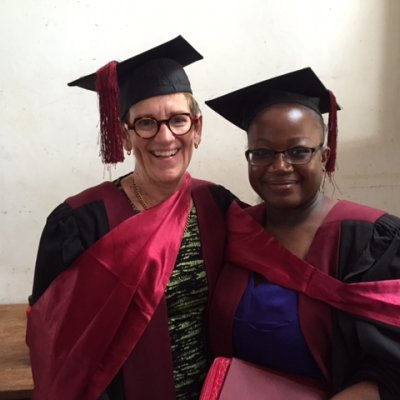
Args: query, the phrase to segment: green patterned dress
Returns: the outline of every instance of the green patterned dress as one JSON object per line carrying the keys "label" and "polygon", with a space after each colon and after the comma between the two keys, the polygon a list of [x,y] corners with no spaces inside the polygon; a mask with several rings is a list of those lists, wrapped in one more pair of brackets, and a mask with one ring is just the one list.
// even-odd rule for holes
{"label": "green patterned dress", "polygon": [[207,278],[202,254],[196,210],[193,206],[189,216],[188,223],[185,231],[175,267],[166,290],[166,297],[168,309],[169,325],[169,331],[173,360],[173,367],[177,399],[198,399],[207,368],[207,361],[205,348],[204,315],[207,302],[208,290]]}

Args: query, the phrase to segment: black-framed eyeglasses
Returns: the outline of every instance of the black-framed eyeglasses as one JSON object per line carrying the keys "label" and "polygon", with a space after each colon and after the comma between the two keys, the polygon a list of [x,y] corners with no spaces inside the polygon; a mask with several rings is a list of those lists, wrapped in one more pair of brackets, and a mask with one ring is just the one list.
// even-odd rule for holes
{"label": "black-framed eyeglasses", "polygon": [[199,118],[192,117],[191,113],[179,113],[171,115],[168,119],[159,120],[153,117],[139,117],[134,120],[132,124],[128,124],[128,129],[133,130],[136,134],[142,138],[146,139],[150,139],[157,135],[159,131],[162,124],[165,123],[171,132],[176,136],[181,136],[187,134],[191,129],[194,122]]}
{"label": "black-framed eyeglasses", "polygon": [[265,148],[246,150],[245,155],[247,160],[250,165],[261,166],[269,165],[273,163],[277,154],[283,154],[283,160],[287,163],[296,165],[297,164],[305,164],[309,162],[312,158],[315,152],[321,149],[324,143],[322,143],[314,148],[302,146],[293,147],[282,151],[277,151],[270,149],[265,149]]}

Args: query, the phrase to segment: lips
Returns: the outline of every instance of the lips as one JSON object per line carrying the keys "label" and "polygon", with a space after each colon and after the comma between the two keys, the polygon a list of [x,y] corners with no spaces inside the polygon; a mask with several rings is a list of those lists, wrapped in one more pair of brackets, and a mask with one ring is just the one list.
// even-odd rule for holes
{"label": "lips", "polygon": [[297,183],[297,180],[287,180],[283,181],[270,181],[266,182],[268,185],[277,186],[291,185]]}
{"label": "lips", "polygon": [[270,181],[266,181],[265,184],[267,186],[272,190],[282,192],[291,190],[298,182],[298,180],[272,180]]}
{"label": "lips", "polygon": [[178,153],[179,149],[174,149],[170,150],[156,151],[151,151],[151,154],[158,158],[163,158],[172,157],[176,155]]}

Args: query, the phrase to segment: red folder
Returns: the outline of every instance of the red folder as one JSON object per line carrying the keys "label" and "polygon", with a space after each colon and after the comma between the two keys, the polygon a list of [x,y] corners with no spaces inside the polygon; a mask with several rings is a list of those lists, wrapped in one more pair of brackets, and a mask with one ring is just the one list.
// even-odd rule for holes
{"label": "red folder", "polygon": [[211,367],[206,379],[200,398],[200,400],[289,400],[326,400],[329,398],[328,391],[319,384],[311,379],[296,377],[278,372],[247,362],[237,359],[217,358]]}

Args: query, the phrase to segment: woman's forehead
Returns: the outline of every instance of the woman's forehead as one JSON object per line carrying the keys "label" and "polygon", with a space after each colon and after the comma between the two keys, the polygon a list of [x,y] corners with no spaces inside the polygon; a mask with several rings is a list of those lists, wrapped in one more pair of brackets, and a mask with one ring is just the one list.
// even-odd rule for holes
{"label": "woman's forehead", "polygon": [[261,110],[257,114],[251,122],[250,128],[255,125],[266,124],[282,124],[283,121],[293,124],[308,124],[316,121],[319,126],[323,123],[322,116],[313,110],[303,105],[295,103],[280,103],[278,104],[271,105]]}
{"label": "woman's forehead", "polygon": [[288,104],[284,105],[275,105],[263,111],[254,119],[249,128],[248,135],[248,139],[249,143],[262,143],[266,145],[271,145],[283,143],[290,145],[296,145],[302,142],[308,143],[309,142],[319,141],[323,136],[323,131],[320,117],[313,111],[301,106]]}
{"label": "woman's forehead", "polygon": [[152,97],[141,101],[137,103],[130,108],[129,113],[131,118],[143,114],[154,114],[156,115],[160,113],[171,112],[186,112],[189,110],[189,106],[188,101],[184,93],[177,93],[173,94],[170,94]]}

